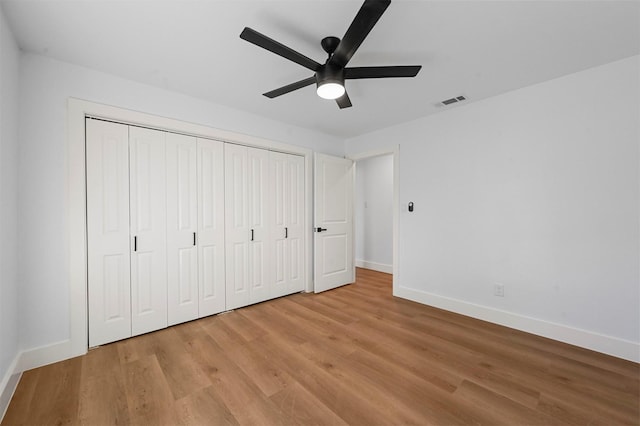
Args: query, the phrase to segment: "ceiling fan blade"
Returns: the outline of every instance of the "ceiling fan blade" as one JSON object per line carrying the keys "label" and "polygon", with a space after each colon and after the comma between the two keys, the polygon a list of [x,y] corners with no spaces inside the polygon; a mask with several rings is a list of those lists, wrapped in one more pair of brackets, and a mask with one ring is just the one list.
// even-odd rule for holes
{"label": "ceiling fan blade", "polygon": [[279,55],[315,72],[321,65],[317,62],[286,46],[252,29],[246,26],[239,37],[249,42]]}
{"label": "ceiling fan blade", "polygon": [[271,91],[263,94],[265,96],[269,98],[274,98],[307,86],[316,83],[315,75],[311,77],[307,78],[287,85]]}
{"label": "ceiling fan blade", "polygon": [[332,56],[330,62],[334,65],[341,67],[345,66],[370,32],[389,5],[391,0],[365,0],[362,6],[346,32]]}
{"label": "ceiling fan blade", "polygon": [[341,109],[348,108],[352,106],[352,104],[348,95],[346,91],[345,92],[341,97],[340,97],[335,100],[340,108]]}
{"label": "ceiling fan blade", "polygon": [[344,79],[359,79],[382,78],[411,77],[415,77],[421,69],[421,66],[381,66],[345,68],[344,73]]}

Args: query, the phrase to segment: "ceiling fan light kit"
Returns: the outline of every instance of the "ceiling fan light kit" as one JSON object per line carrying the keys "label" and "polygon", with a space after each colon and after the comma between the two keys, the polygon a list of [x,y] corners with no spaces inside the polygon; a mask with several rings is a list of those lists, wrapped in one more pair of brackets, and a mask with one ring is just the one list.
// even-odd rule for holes
{"label": "ceiling fan light kit", "polygon": [[323,65],[316,71],[317,93],[321,98],[331,100],[336,99],[344,95],[346,91],[344,85],[344,69],[339,68],[327,63],[328,64]]}
{"label": "ceiling fan light kit", "polygon": [[321,83],[318,83],[317,92],[318,96],[324,99],[333,100],[343,96],[346,90],[342,84],[338,82],[325,82]]}
{"label": "ceiling fan light kit", "polygon": [[240,38],[292,61],[314,72],[314,76],[295,82],[263,94],[269,98],[274,98],[310,85],[316,82],[318,96],[325,99],[335,99],[337,104],[341,109],[351,107],[351,102],[345,88],[345,79],[393,78],[402,77],[416,77],[422,66],[380,66],[347,68],[346,65],[390,4],[391,0],[365,0],[363,4],[342,39],[332,36],[323,38],[320,44],[329,56],[323,65],[280,43],[246,26],[240,35]]}

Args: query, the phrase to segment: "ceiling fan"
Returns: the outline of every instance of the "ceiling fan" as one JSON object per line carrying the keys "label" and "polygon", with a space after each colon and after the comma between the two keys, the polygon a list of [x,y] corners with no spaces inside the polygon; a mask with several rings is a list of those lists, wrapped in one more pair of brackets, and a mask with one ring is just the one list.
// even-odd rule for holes
{"label": "ceiling fan", "polygon": [[365,0],[362,6],[342,39],[331,36],[322,39],[321,46],[329,56],[323,65],[292,49],[248,27],[244,28],[239,37],[247,41],[292,61],[314,72],[313,76],[304,79],[265,93],[265,97],[274,98],[315,83],[317,87],[317,94],[321,97],[327,99],[335,99],[341,109],[353,106],[344,87],[344,81],[350,79],[390,78],[399,77],[415,77],[420,70],[422,66],[382,66],[360,67],[346,67],[349,61],[390,4],[391,0]]}

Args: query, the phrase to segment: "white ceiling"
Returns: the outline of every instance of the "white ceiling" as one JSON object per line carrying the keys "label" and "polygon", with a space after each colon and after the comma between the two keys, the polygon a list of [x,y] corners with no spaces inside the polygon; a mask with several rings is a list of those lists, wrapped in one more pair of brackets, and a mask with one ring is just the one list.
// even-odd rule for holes
{"label": "white ceiling", "polygon": [[329,35],[342,37],[362,3],[358,0],[321,1],[311,0],[284,1],[154,0],[0,0],[10,25],[22,49],[272,118],[284,122],[346,138],[442,111],[439,101],[459,95],[465,95],[471,102],[640,53],[640,2],[528,1],[394,1],[352,59],[350,66],[383,65],[424,65],[415,79],[349,80],[346,85],[353,104],[352,108],[339,110],[335,102],[320,99],[313,85],[272,100],[260,94],[312,75],[308,70],[240,39],[242,28],[248,26],[320,62],[326,57],[318,41]]}

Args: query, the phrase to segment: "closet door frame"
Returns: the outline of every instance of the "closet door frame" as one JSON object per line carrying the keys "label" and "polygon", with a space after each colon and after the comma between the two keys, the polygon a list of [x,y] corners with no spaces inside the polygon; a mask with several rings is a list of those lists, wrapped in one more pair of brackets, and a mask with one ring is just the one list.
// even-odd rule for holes
{"label": "closet door frame", "polygon": [[66,163],[68,168],[66,178],[66,228],[68,232],[67,244],[69,279],[69,339],[35,351],[24,357],[20,367],[24,369],[34,368],[49,363],[85,354],[88,348],[87,287],[86,207],[85,118],[90,117],[161,130],[166,130],[200,137],[300,155],[305,157],[305,265],[304,269],[305,281],[305,291],[313,292],[311,246],[313,240],[312,229],[312,153],[311,149],[187,122],[69,97],[67,101],[67,128]]}

